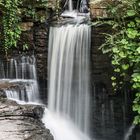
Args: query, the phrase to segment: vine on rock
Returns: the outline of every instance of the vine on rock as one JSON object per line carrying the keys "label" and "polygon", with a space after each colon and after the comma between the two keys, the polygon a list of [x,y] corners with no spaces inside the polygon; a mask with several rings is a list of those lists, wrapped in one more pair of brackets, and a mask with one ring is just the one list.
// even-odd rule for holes
{"label": "vine on rock", "polygon": [[106,21],[101,23],[105,23],[112,27],[112,33],[105,34],[106,39],[104,44],[101,46],[103,53],[107,53],[111,56],[113,68],[114,68],[114,76],[112,76],[112,86],[114,87],[114,91],[121,87],[123,86],[123,85],[126,81],[132,84],[132,92],[134,92],[135,96],[135,98],[133,102],[133,111],[137,112],[137,115],[135,116],[134,123],[136,124],[140,123],[140,4],[139,0],[124,0],[122,1],[118,1],[114,2],[111,4],[107,4],[107,10],[108,14],[112,17],[112,20]]}
{"label": "vine on rock", "polygon": [[3,37],[4,35],[3,44],[4,50],[7,56],[7,54],[8,50],[14,47],[17,47],[17,42],[20,38],[21,30],[19,25],[20,19],[21,21],[19,14],[20,16],[19,4],[20,6],[21,2],[20,0],[2,0],[3,6],[4,4],[5,11],[3,15],[2,23],[3,25]]}

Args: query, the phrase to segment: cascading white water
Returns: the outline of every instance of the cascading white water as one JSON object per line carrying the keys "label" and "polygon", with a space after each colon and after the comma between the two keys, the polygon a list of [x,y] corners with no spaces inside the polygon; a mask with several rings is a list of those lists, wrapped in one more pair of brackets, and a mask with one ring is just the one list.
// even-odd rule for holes
{"label": "cascading white water", "polygon": [[73,11],[73,4],[72,0],[69,0],[69,4],[68,5],[69,11]]}
{"label": "cascading white water", "polygon": [[19,86],[19,88],[15,88],[5,89],[4,90],[6,94],[7,98],[12,99],[19,101],[32,102],[39,102],[39,95],[38,84],[36,80],[31,80],[27,79],[29,80],[23,79],[16,79],[12,80],[10,79],[8,80],[7,80],[9,84],[21,85],[21,89]]}
{"label": "cascading white water", "polygon": [[124,137],[124,140],[129,140],[129,139],[132,134],[134,129],[135,129],[136,125],[132,124],[129,128],[127,132]]}
{"label": "cascading white water", "polygon": [[35,57],[33,56],[22,56],[19,58],[13,58],[8,61],[10,62],[7,62],[7,71],[5,75],[7,76],[4,78],[17,79],[34,79],[36,80],[37,75],[36,77],[35,61]]}
{"label": "cascading white water", "polygon": [[[48,67],[49,71],[48,76],[49,74],[49,98],[48,105],[49,111],[53,112],[57,116],[61,117],[67,120],[70,120],[74,125],[76,127],[83,133],[87,134],[88,133],[89,121],[89,85],[89,71],[90,37],[90,28],[89,26],[85,24],[80,24],[82,25],[66,25],[59,27],[51,27],[50,29],[49,44],[49,58],[48,63],[49,61]],[[59,139],[58,135],[57,135],[55,140],[66,140],[62,137]],[[82,140],[82,137],[78,139],[72,139],[75,140]],[[59,130],[51,130],[56,132]],[[52,121],[57,120],[56,118]],[[50,122],[52,120],[48,120],[47,122],[49,121]],[[83,140],[85,140],[85,138],[83,138]],[[60,126],[59,129],[61,129]],[[54,129],[56,128],[55,126]]]}
{"label": "cascading white water", "polygon": [[14,58],[10,59],[7,63],[7,71],[4,70],[3,62],[1,65],[2,65],[1,70],[3,74],[2,74],[1,78],[1,82],[4,83],[4,82],[15,85],[23,85],[21,86],[17,86],[20,88],[12,88],[4,89],[5,92],[8,98],[16,100],[19,100],[29,102],[39,102],[39,93],[37,80],[36,69],[36,64],[35,57],[33,56],[20,56],[22,57]]}
{"label": "cascading white water", "polygon": [[81,0],[80,5],[79,11],[82,13],[86,13],[89,12],[88,8],[87,4],[88,6],[87,1],[88,0]]}

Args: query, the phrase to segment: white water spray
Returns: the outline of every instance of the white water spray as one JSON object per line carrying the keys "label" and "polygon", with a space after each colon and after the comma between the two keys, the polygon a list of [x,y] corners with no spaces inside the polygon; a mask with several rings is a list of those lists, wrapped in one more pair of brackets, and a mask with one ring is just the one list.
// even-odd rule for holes
{"label": "white water spray", "polygon": [[91,140],[77,128],[75,126],[71,121],[71,120],[65,118],[57,114],[50,111],[51,110],[46,109],[45,112],[45,114],[43,118],[43,122],[44,122],[46,127],[50,130],[54,138],[54,140]]}

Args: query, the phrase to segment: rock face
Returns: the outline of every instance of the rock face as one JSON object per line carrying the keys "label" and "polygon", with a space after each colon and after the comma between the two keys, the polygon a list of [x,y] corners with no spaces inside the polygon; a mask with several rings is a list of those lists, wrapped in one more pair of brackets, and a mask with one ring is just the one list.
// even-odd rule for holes
{"label": "rock face", "polygon": [[41,140],[53,140],[53,137],[48,129],[46,129],[44,125],[41,121],[42,116],[44,111],[44,109],[42,106],[38,105],[20,105],[16,103],[17,102],[11,100],[7,100],[2,92],[0,92],[0,140]]}

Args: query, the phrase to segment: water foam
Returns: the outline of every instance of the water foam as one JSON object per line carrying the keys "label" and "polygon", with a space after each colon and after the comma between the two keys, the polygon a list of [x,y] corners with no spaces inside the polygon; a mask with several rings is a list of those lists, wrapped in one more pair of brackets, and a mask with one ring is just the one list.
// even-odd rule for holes
{"label": "water foam", "polygon": [[73,123],[72,121],[53,112],[52,112],[46,108],[45,111],[44,115],[42,120],[45,125],[51,132],[54,138],[54,140],[90,140],[90,138],[79,130]]}

